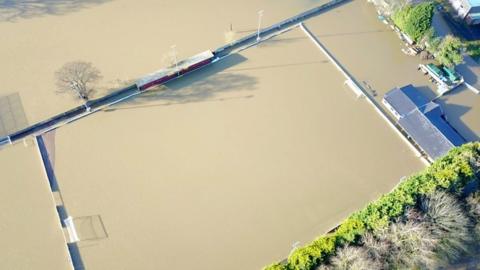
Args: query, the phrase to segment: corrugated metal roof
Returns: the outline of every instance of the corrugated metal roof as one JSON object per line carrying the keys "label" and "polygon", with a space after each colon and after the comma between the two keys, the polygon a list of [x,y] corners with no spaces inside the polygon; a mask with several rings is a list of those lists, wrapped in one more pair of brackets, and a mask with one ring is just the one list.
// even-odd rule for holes
{"label": "corrugated metal roof", "polygon": [[444,114],[443,113],[440,106],[436,103],[432,102],[428,102],[428,103],[418,109],[424,114],[429,115],[434,115],[440,117]]}
{"label": "corrugated metal roof", "polygon": [[171,66],[154,72],[146,75],[140,78],[136,82],[139,87],[153,81],[174,73],[180,70],[187,68],[191,65],[198,63],[202,61],[214,57],[213,53],[210,51],[205,51],[195,55],[189,58],[179,61],[176,65],[174,64]]}
{"label": "corrugated metal roof", "polygon": [[428,103],[427,98],[420,93],[416,88],[411,85],[408,85],[403,87],[394,89],[385,94],[384,98],[397,112],[401,116],[405,115],[415,109],[423,106]]}
{"label": "corrugated metal roof", "polygon": [[471,7],[473,7],[480,6],[480,0],[468,0],[469,3]]}
{"label": "corrugated metal roof", "polygon": [[416,88],[410,85],[400,88],[396,88],[388,92],[384,98],[401,117],[398,122],[409,135],[432,159],[436,159],[446,154],[452,148],[456,146],[462,145],[465,141],[447,122],[443,117],[441,106],[436,103],[427,100]]}
{"label": "corrugated metal roof", "polygon": [[418,110],[415,110],[410,113],[398,121],[398,122],[409,135],[433,160],[443,156],[453,147],[462,145],[464,141],[442,117],[428,117]]}

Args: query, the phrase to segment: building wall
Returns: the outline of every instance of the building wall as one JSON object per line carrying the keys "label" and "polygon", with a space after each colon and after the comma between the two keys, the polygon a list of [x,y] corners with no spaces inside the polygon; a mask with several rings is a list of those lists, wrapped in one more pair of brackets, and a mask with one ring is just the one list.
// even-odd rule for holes
{"label": "building wall", "polygon": [[382,102],[385,106],[393,115],[396,119],[397,121],[399,120],[401,116],[400,115],[387,100],[383,99],[382,98]]}
{"label": "building wall", "polygon": [[454,9],[457,10],[458,15],[462,18],[465,18],[468,14],[471,8],[469,3],[468,0],[449,0],[449,1]]}
{"label": "building wall", "polygon": [[476,24],[480,23],[480,5],[475,6],[471,6],[469,1],[467,0],[449,0],[455,10],[457,10],[457,14],[462,18],[469,24]]}
{"label": "building wall", "polygon": [[480,13],[472,13],[470,12],[466,17],[465,19],[467,23],[471,25],[475,25],[480,23]]}

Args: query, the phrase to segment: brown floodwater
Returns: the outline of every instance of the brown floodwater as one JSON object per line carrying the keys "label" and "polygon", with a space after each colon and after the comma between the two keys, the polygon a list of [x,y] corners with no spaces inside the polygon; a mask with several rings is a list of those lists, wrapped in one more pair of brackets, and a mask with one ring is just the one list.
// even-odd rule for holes
{"label": "brown floodwater", "polygon": [[[251,48],[170,84],[165,89],[133,99],[58,129],[49,139],[60,189],[67,209],[74,218],[96,216],[101,218],[105,231],[101,236],[78,242],[86,269],[256,269],[287,256],[296,240],[304,244],[333,227],[349,214],[394,187],[400,178],[423,168],[422,162],[364,99],[358,99],[344,83],[345,79],[300,30],[296,29],[259,46]],[[174,43],[181,58],[221,45],[231,24],[238,37],[256,30],[256,11],[264,9],[263,23],[268,25],[326,1],[149,1],[115,0],[54,16],[47,15],[0,23],[0,30],[9,37],[0,51],[0,56],[13,65],[0,65],[6,75],[0,79],[12,91],[20,92],[30,123],[74,105],[74,100],[54,93],[53,72],[66,61],[78,59],[91,61],[105,74],[98,95],[116,85],[161,67]],[[429,83],[416,69],[417,59],[402,55],[398,38],[377,20],[373,8],[363,1],[352,1],[307,22],[308,26],[357,79],[370,85],[379,98],[393,87],[413,83],[430,95]]]}
{"label": "brown floodwater", "polygon": [[42,167],[37,149],[32,140],[27,140],[25,144],[21,143],[7,148],[0,151],[1,184],[0,193],[0,211],[1,215],[0,236],[2,240],[0,263],[0,269],[45,269],[58,270],[69,269],[70,265],[64,237],[55,207],[55,203]]}
{"label": "brown floodwater", "polygon": [[294,242],[306,243],[334,226],[350,213],[393,187],[402,177],[422,168],[423,164],[365,100],[359,99],[343,84],[344,79],[318,49],[298,29],[168,85],[168,89],[137,98],[56,131],[56,170],[65,202],[72,216],[101,215],[108,238],[80,242],[80,249],[85,265],[90,269],[160,269],[258,269],[272,261],[285,258]]}
{"label": "brown floodwater", "polygon": [[480,141],[480,123],[479,119],[480,113],[480,95],[476,94],[463,85],[443,96],[436,101],[443,106],[448,122],[468,141]]}

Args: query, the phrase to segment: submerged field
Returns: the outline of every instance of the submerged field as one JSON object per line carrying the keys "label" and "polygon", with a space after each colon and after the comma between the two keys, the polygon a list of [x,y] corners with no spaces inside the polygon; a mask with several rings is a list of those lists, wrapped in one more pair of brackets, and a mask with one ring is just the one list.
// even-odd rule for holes
{"label": "submerged field", "polygon": [[24,144],[18,144],[2,150],[0,154],[1,174],[1,186],[0,190],[1,214],[0,236],[2,240],[0,264],[0,269],[47,269],[58,270],[69,269],[70,265],[65,241],[56,212],[54,199],[50,192],[48,181],[45,177],[38,153],[33,141],[29,140]]}
{"label": "submerged field", "polygon": [[[100,216],[107,232],[102,237],[79,242],[80,251],[86,269],[258,269],[272,261],[286,257],[295,241],[305,243],[334,226],[350,213],[395,186],[400,178],[420,169],[423,164],[365,100],[359,99],[343,84],[345,80],[316,47],[297,29],[167,85],[165,89],[136,98],[63,127],[51,133],[47,140],[66,207],[72,217]],[[231,25],[239,37],[256,30],[256,11],[265,9],[264,24],[268,25],[326,1],[276,1],[270,0],[221,3],[215,0],[205,2],[137,1],[102,1],[54,16],[47,13],[0,23],[0,29],[8,38],[0,46],[0,56],[10,65],[0,65],[3,72],[1,94],[20,92],[29,122],[38,121],[77,104],[70,97],[55,94],[53,72],[67,61],[78,60],[90,61],[102,71],[104,78],[98,90],[98,95],[166,64],[171,45],[176,44],[179,59],[225,43],[224,33]],[[397,38],[377,21],[373,9],[362,1],[353,1],[307,22],[309,27],[356,77],[372,86],[378,93],[378,98],[393,87],[413,82],[431,95],[427,81],[415,70],[416,60],[402,56]]]}
{"label": "submerged field", "polygon": [[[102,215],[109,238],[97,241],[80,243],[81,252],[86,266],[92,269],[117,268],[141,268],[258,269],[273,259],[279,259],[288,254],[291,245],[297,241],[306,242],[320,232],[330,229],[346,215],[394,186],[400,178],[422,167],[422,163],[363,99],[357,100],[351,90],[343,86],[343,78],[307,39],[286,43],[273,41],[249,50],[168,85],[168,89],[127,102],[107,111],[57,130],[55,136],[57,174],[66,205],[73,216]],[[71,158],[82,161],[80,168]],[[300,33],[296,31],[285,35],[291,37]],[[183,259],[188,254],[189,260]]]}

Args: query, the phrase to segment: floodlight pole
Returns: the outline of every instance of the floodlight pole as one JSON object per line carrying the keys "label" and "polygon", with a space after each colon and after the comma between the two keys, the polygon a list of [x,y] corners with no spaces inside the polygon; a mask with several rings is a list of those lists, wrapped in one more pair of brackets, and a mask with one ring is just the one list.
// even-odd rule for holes
{"label": "floodlight pole", "polygon": [[172,45],[171,48],[173,50],[173,54],[175,63],[175,68],[178,76],[178,65],[176,53],[176,45]]}
{"label": "floodlight pole", "polygon": [[289,256],[299,247],[300,243],[298,240],[297,242],[296,242],[292,244],[292,248],[289,254]]}
{"label": "floodlight pole", "polygon": [[263,12],[265,11],[262,10],[258,11],[258,23],[257,36],[256,41],[259,42],[260,40],[260,34],[261,22],[263,14]]}
{"label": "floodlight pole", "polygon": [[[71,83],[70,81],[70,86],[72,89],[73,90],[77,93],[80,98],[80,99],[84,100],[84,98],[81,94],[79,90],[78,92],[78,83],[76,81],[72,81]],[[82,105],[86,108],[87,112],[90,112],[91,108],[88,105],[86,100],[85,103]]]}

